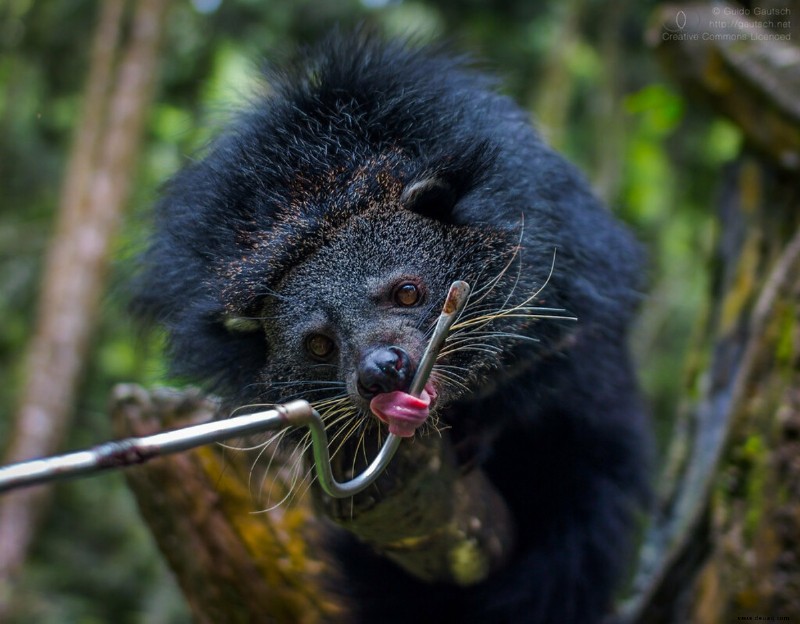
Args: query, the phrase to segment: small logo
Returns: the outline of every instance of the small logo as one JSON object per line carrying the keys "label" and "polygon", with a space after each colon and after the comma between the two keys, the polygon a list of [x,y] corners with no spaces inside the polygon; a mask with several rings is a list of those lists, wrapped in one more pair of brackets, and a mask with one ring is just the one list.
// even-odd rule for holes
{"label": "small logo", "polygon": [[683,31],[688,22],[687,14],[682,10],[678,10],[672,18],[664,17],[663,29],[668,32],[675,33]]}

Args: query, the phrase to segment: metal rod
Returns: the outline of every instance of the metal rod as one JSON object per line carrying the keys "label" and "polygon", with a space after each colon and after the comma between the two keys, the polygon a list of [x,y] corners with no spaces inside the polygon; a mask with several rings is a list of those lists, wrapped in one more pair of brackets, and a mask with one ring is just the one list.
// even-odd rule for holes
{"label": "metal rod", "polygon": [[[385,469],[398,449],[401,439],[390,433],[377,456],[362,474],[344,483],[337,482],[332,474],[327,437],[321,417],[306,400],[297,400],[266,411],[195,425],[142,437],[135,437],[109,442],[84,450],[51,457],[26,461],[0,467],[0,493],[13,489],[143,463],[151,458],[183,451],[210,443],[219,442],[235,437],[271,430],[278,430],[291,426],[307,426],[312,434],[314,464],[321,487],[330,495],[337,498],[352,496],[372,484]],[[421,359],[408,393],[418,397],[424,388],[437,357],[451,326],[465,306],[469,290],[467,282],[457,281],[452,284],[430,341]]]}
{"label": "metal rod", "polygon": [[134,437],[109,442],[84,450],[51,457],[20,462],[0,468],[0,492],[105,470],[140,464],[154,457],[179,452],[207,444],[271,429],[282,429],[290,424],[289,415],[299,411],[313,411],[307,401],[296,401],[267,411],[194,425],[142,437]]}

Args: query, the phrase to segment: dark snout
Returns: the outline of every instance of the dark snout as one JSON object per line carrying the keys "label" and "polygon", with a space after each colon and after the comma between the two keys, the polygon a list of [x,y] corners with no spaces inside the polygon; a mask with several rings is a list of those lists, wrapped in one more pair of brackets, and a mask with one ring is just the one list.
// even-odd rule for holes
{"label": "dark snout", "polygon": [[389,347],[379,347],[366,352],[359,361],[357,370],[359,394],[366,399],[370,399],[379,394],[392,392],[397,390],[406,391],[411,384],[413,373],[412,362],[406,351],[399,347],[391,346]]}

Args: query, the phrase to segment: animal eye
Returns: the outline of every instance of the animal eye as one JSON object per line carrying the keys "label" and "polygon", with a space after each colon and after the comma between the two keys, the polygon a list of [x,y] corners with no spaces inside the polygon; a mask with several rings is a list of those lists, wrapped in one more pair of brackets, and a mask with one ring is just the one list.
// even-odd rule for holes
{"label": "animal eye", "polygon": [[416,305],[420,299],[420,290],[415,284],[407,282],[399,285],[394,292],[394,300],[397,305],[404,307],[410,307]]}
{"label": "animal eye", "polygon": [[308,353],[315,358],[320,359],[326,359],[331,356],[334,351],[335,347],[334,341],[326,335],[316,333],[308,336],[305,341],[305,348]]}

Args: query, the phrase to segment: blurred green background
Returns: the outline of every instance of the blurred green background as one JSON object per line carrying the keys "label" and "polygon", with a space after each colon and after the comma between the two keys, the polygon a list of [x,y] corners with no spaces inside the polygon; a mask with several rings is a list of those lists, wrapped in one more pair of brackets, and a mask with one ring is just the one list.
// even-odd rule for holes
{"label": "blurred green background", "polygon": [[[256,87],[262,61],[285,56],[298,42],[311,42],[336,25],[374,24],[390,35],[413,35],[423,40],[449,38],[457,49],[471,52],[502,78],[505,90],[528,108],[545,137],[587,173],[601,197],[634,229],[651,252],[650,286],[632,344],[663,443],[683,388],[687,347],[703,313],[714,224],[713,207],[718,167],[736,154],[740,139],[732,125],[691,108],[660,71],[644,41],[653,2],[578,0],[452,0],[424,1],[360,0],[176,0],[170,13],[157,90],[126,221],[83,384],[68,448],[84,447],[112,437],[105,406],[109,390],[116,382],[166,383],[156,345],[146,345],[125,314],[124,283],[159,186],[206,142]],[[22,354],[31,334],[42,262],[50,237],[67,153],[79,114],[92,33],[100,0],[3,0],[0,4],[0,388],[0,449],[7,436],[21,377]],[[13,599],[14,622],[70,623],[184,622],[190,619],[173,580],[161,561],[119,474],[58,485],[54,504]]]}

